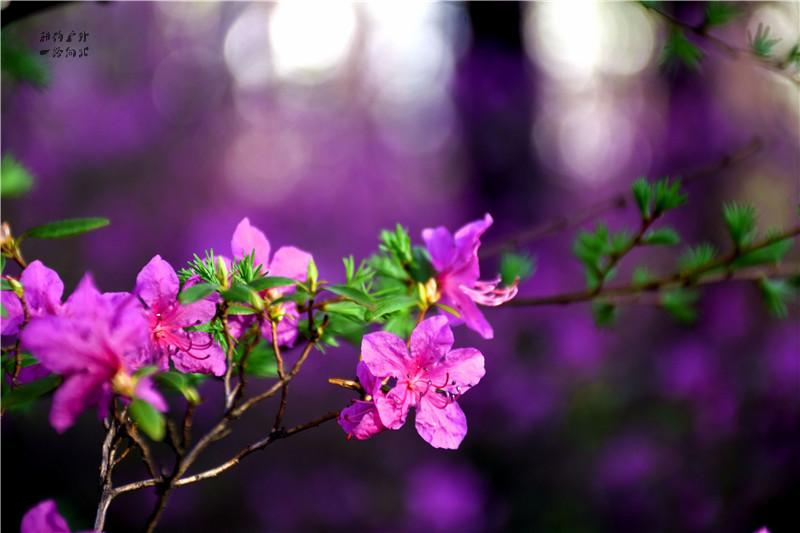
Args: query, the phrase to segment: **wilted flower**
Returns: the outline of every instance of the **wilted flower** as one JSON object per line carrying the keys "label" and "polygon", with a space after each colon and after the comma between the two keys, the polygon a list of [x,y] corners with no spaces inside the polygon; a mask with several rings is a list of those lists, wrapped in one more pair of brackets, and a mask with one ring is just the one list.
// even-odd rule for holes
{"label": "wilted flower", "polygon": [[493,330],[476,305],[498,306],[514,297],[517,293],[517,284],[507,287],[499,287],[500,277],[486,281],[479,280],[480,274],[479,270],[478,251],[481,236],[494,221],[488,213],[483,219],[468,223],[453,234],[445,227],[427,228],[422,233],[436,273],[435,280],[436,286],[426,285],[426,292],[431,293],[430,297],[431,301],[438,301],[458,311],[460,318],[448,313],[448,320],[454,324],[464,323],[488,340],[493,337]]}

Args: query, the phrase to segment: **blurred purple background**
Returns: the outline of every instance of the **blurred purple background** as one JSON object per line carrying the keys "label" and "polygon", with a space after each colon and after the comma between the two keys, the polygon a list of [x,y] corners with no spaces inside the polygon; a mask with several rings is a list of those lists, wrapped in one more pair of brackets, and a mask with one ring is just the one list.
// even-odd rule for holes
{"label": "blurred purple background", "polygon": [[[665,25],[639,5],[618,3],[483,4],[208,3],[71,3],[13,23],[2,30],[38,51],[41,31],[89,31],[87,58],[46,58],[52,81],[44,90],[2,79],[2,153],[12,153],[35,174],[36,187],[26,198],[2,202],[2,217],[18,230],[51,220],[77,216],[108,216],[112,226],[71,241],[25,243],[25,253],[60,271],[70,292],[84,271],[91,270],[104,291],[130,290],[139,269],[157,252],[177,267],[207,247],[228,254],[233,227],[245,215],[266,232],[274,246],[293,244],[313,252],[324,278],[342,279],[341,256],[363,257],[376,247],[379,229],[403,223],[418,241],[421,228],[443,224],[453,228],[490,211],[496,220],[485,243],[554,216],[573,214],[629,185],[636,177],[684,173],[713,162],[759,135],[765,145],[758,154],[691,187],[689,204],[672,218],[688,241],[708,239],[725,246],[721,202],[746,199],[758,207],[762,227],[793,224],[800,188],[800,95],[796,87],[762,69],[710,52],[699,73],[659,69]],[[497,337],[488,343],[466,329],[457,330],[457,345],[476,345],[487,357],[487,376],[462,402],[471,430],[458,452],[433,450],[409,427],[363,442],[347,442],[335,423],[276,444],[220,478],[175,492],[160,531],[703,531],[750,532],[766,524],[776,533],[800,530],[800,343],[797,310],[783,323],[768,316],[753,285],[733,284],[706,292],[697,325],[680,327],[659,309],[630,308],[610,331],[595,328],[588,307],[488,310]],[[26,508],[53,496],[73,526],[90,527],[96,505],[101,423],[88,413],[62,437],[48,427],[48,401],[30,412],[3,416],[3,527],[13,532]],[[352,377],[357,352],[347,348],[314,355],[292,390],[287,417],[289,426],[347,404],[351,394],[325,384],[328,376]],[[580,265],[569,254],[574,231],[531,244],[539,269],[520,293],[544,295],[583,287]],[[744,15],[717,33],[740,47],[760,21],[770,25],[782,52],[800,39],[799,4],[739,4]],[[111,505],[109,532],[139,531],[152,507],[152,493],[122,495]],[[210,466],[262,435],[274,415],[272,404],[240,423],[241,432],[215,447],[200,466]],[[216,384],[202,389],[210,401],[200,416],[201,427],[217,417]],[[671,269],[677,250],[649,256],[653,270]],[[117,476],[118,483],[143,476],[142,464],[132,460]],[[698,20],[701,4],[670,6],[684,20]],[[633,212],[605,216],[614,228],[636,219]],[[492,258],[482,265],[486,275],[496,266]]]}

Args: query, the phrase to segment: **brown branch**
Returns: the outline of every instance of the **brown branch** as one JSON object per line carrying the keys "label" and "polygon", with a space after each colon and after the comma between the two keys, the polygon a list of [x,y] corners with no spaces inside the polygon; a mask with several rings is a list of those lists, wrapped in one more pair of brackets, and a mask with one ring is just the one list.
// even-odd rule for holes
{"label": "brown branch", "polygon": [[705,277],[698,277],[713,270],[730,266],[740,257],[750,252],[763,248],[780,241],[797,237],[800,233],[800,225],[750,246],[732,250],[727,254],[699,268],[689,272],[678,272],[646,283],[617,286],[603,289],[598,292],[594,290],[587,290],[542,297],[520,298],[511,301],[504,305],[516,307],[526,307],[552,305],[563,305],[594,300],[598,298],[609,299],[622,299],[619,303],[625,303],[625,297],[644,292],[656,292],[666,289],[689,285],[701,285],[718,283],[731,280],[758,280],[768,276],[785,277],[800,274],[800,266],[795,264],[785,265],[776,265],[771,268],[749,268],[706,275]]}
{"label": "brown branch", "polygon": [[[583,209],[576,216],[561,216],[520,231],[495,243],[489,243],[480,253],[482,259],[492,257],[520,245],[532,242],[556,233],[582,225],[609,211],[627,208],[629,201],[629,193],[626,189],[613,196]],[[725,155],[718,160],[695,170],[682,178],[682,183],[686,185],[718,173],[749,158],[759,152],[763,147],[763,141],[758,137],[754,137],[751,141],[740,148]]]}
{"label": "brown branch", "polygon": [[316,419],[284,431],[274,431],[262,439],[246,447],[239,452],[232,458],[218,466],[197,474],[185,477],[175,482],[175,486],[182,486],[190,484],[206,479],[214,477],[228,470],[239,463],[242,459],[254,452],[263,449],[273,442],[301,432],[310,429],[317,427],[323,423],[338,418],[339,411],[332,411]]}

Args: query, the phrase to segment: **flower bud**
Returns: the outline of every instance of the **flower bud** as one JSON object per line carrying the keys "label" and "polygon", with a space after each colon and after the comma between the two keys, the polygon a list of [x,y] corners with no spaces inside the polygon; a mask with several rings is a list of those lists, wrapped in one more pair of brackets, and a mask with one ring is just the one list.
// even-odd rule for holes
{"label": "flower bud", "polygon": [[229,273],[223,257],[217,257],[217,266],[216,273],[217,279],[223,289],[228,289],[230,285],[229,284]]}

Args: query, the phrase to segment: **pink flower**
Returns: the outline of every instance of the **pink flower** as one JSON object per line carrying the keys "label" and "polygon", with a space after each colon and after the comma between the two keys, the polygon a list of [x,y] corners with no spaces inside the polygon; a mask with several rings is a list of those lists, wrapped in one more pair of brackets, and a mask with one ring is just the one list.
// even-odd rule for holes
{"label": "pink flower", "polygon": [[460,315],[459,319],[448,313],[448,319],[453,324],[465,323],[467,327],[476,331],[484,338],[489,339],[493,337],[493,330],[476,305],[498,306],[512,299],[517,293],[517,283],[509,287],[499,287],[500,277],[487,281],[479,280],[478,248],[480,247],[480,237],[494,221],[487,213],[484,218],[467,224],[461,228],[453,235],[445,227],[427,228],[422,233],[436,273],[435,279],[436,283],[434,300],[440,296],[440,302],[457,310]]}
{"label": "pink flower", "polygon": [[366,394],[364,400],[356,400],[349,406],[342,410],[337,421],[347,434],[348,439],[354,437],[358,440],[365,440],[387,429],[381,421],[373,398],[380,393],[381,383],[375,376],[371,374],[366,364],[361,360],[356,367],[357,377]]}
{"label": "pink flower", "polygon": [[70,533],[70,529],[65,519],[59,514],[54,501],[50,499],[41,502],[29,510],[23,517],[21,525],[21,533]]}
{"label": "pink flower", "polygon": [[361,349],[363,361],[371,373],[382,382],[388,378],[397,382],[386,394],[376,393],[374,401],[381,423],[389,429],[398,429],[404,424],[409,410],[414,407],[416,414],[415,426],[420,436],[435,448],[457,449],[467,432],[466,417],[456,401],[463,394],[478,383],[485,373],[483,355],[474,348],[451,349],[454,339],[446,317],[435,316],[420,323],[412,332],[408,348],[400,337],[387,332],[377,332],[364,336]]}
{"label": "pink flower", "polygon": [[[59,314],[63,308],[61,301],[64,285],[57,273],[47,267],[40,261],[36,260],[30,263],[23,271],[19,280],[24,290],[24,296],[30,316],[34,317]],[[12,291],[2,291],[2,303],[8,315],[2,321],[2,335],[16,335],[24,318],[22,305],[18,297]]]}
{"label": "pink flower", "polygon": [[190,373],[196,372],[223,376],[226,369],[226,357],[220,346],[215,343],[209,333],[196,331],[186,331],[185,328],[209,322],[216,314],[216,305],[211,301],[203,300],[189,304],[183,304],[178,301],[179,281],[176,273],[170,264],[157,255],[137,274],[135,293],[146,305],[150,328],[149,355],[151,360],[164,370],[168,370],[171,359],[178,371]]}
{"label": "pink flower", "polygon": [[[270,276],[285,277],[300,281],[305,281],[309,263],[313,257],[308,253],[293,246],[285,246],[278,249],[270,260],[270,244],[263,232],[251,225],[248,218],[244,218],[236,227],[231,241],[232,251],[235,259],[239,260],[254,253],[254,264],[262,266],[262,272]],[[278,343],[284,346],[292,346],[298,337],[297,324],[299,316],[294,302],[285,302],[281,304],[283,316],[277,327]],[[271,288],[263,292],[272,300],[277,299],[293,291],[293,286]],[[263,336],[271,341],[272,337],[271,325],[266,321],[262,329]]]}
{"label": "pink flower", "polygon": [[131,375],[141,366],[141,354],[147,347],[148,324],[141,306],[134,296],[122,293],[102,295],[95,287],[91,277],[87,274],[65,304],[65,312],[59,315],[34,317],[21,334],[22,345],[49,371],[62,375],[65,379],[54,395],[50,418],[51,425],[60,433],[72,425],[79,414],[87,407],[97,406],[100,416],[105,416],[113,393],[129,398],[141,398],[160,410],[166,411],[166,405],[148,377],[139,379]]}

